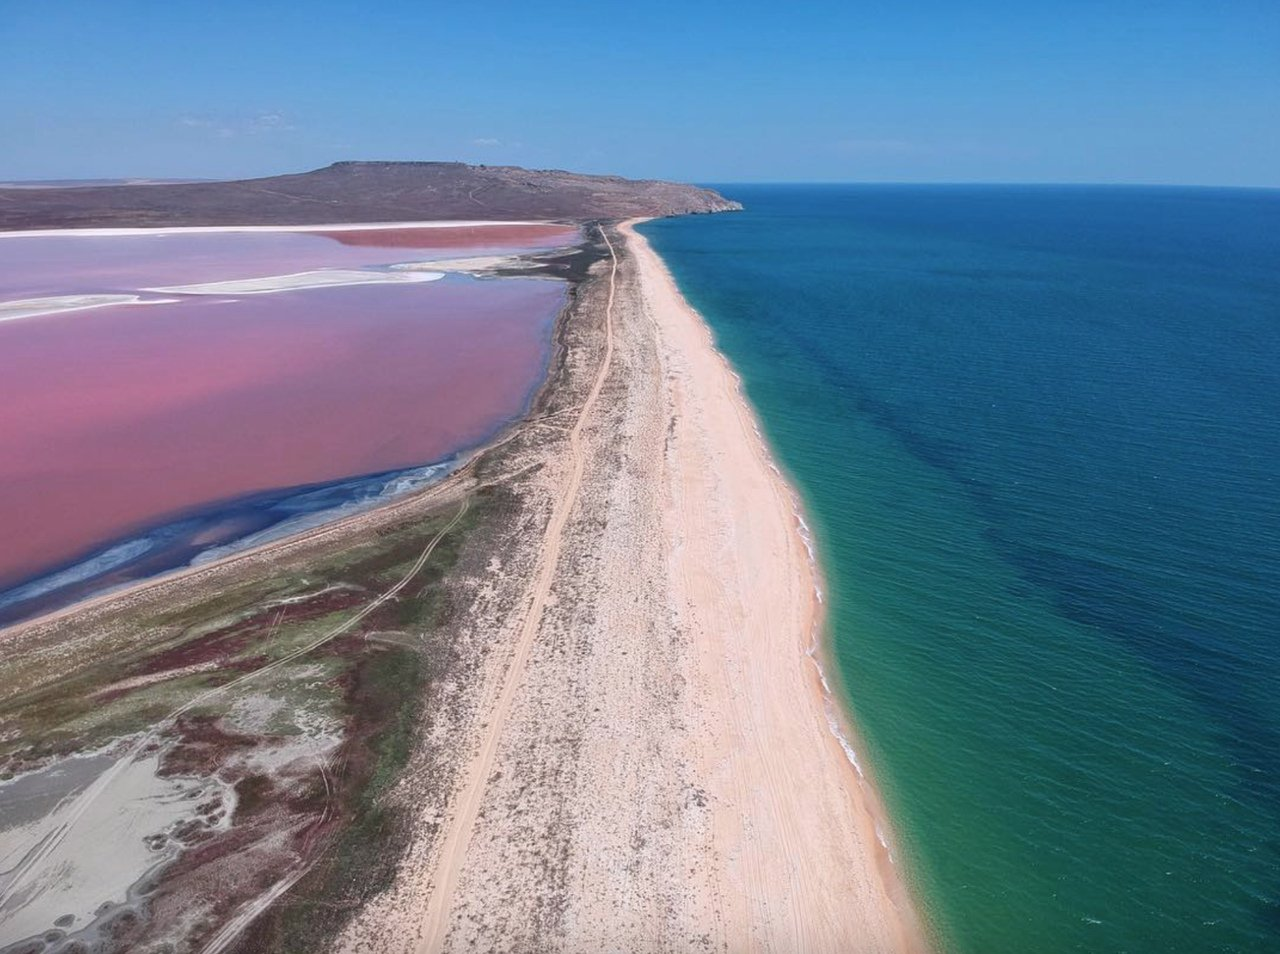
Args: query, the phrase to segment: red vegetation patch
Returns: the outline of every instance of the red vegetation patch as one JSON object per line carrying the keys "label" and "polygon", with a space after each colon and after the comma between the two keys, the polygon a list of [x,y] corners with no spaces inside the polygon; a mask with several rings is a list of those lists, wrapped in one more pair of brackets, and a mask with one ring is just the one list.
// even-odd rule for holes
{"label": "red vegetation patch", "polygon": [[259,745],[262,739],[251,735],[230,731],[216,717],[184,715],[179,717],[173,733],[179,741],[165,753],[160,769],[161,776],[188,775],[207,777],[213,775],[229,761],[233,754],[246,751]]}
{"label": "red vegetation patch", "polygon": [[578,232],[575,228],[554,224],[501,225],[502,224],[419,228],[352,230],[310,233],[330,238],[346,246],[429,249],[448,248],[507,247],[552,247],[575,243],[578,239]]}
{"label": "red vegetation patch", "polygon": [[168,650],[149,656],[138,666],[126,674],[130,677],[158,674],[213,662],[221,668],[243,669],[243,660],[233,663],[233,658],[238,656],[246,649],[257,634],[256,627],[246,622],[196,638]]}

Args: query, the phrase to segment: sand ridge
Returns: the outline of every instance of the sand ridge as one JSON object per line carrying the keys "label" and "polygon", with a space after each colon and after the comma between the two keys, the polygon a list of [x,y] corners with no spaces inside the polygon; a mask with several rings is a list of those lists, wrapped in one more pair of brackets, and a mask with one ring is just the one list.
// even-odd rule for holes
{"label": "sand ridge", "polygon": [[134,294],[80,294],[37,298],[0,302],[0,322],[89,310],[120,305],[173,304],[177,299],[146,299]]}

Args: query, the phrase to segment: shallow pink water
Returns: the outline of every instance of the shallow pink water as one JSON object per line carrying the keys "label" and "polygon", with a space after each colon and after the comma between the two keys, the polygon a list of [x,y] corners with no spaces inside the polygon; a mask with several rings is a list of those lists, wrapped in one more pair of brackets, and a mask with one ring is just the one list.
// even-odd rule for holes
{"label": "shallow pink water", "polygon": [[[191,296],[171,305],[122,306],[0,323],[0,587],[14,583],[179,511],[255,491],[313,483],[431,462],[478,441],[521,411],[543,374],[553,320],[566,295],[562,283],[524,279],[479,280],[451,277],[432,283],[336,287],[233,299]],[[180,255],[130,265],[132,278],[145,269],[172,269],[186,280],[245,277],[246,271],[195,274],[202,262],[185,257],[198,245],[222,262],[263,244],[226,234],[201,236]],[[361,255],[364,263],[395,261],[397,252],[306,237],[319,244],[325,264],[335,262],[329,253]],[[43,262],[51,294],[104,290],[97,273],[55,282],[53,262]],[[12,289],[23,280],[11,251],[27,242],[6,238],[0,241],[0,286]],[[109,274],[124,261],[106,244],[96,261]],[[212,246],[236,243],[235,256]]]}

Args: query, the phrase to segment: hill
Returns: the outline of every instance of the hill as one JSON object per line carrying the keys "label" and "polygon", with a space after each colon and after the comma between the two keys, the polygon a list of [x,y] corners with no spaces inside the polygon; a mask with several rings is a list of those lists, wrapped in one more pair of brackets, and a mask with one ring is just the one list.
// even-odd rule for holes
{"label": "hill", "polygon": [[466,219],[538,219],[591,220],[728,211],[741,207],[711,190],[677,183],[504,166],[478,166],[449,162],[348,162],[304,173],[243,180],[86,186],[74,188],[0,188],[0,230],[130,226],[254,225]]}

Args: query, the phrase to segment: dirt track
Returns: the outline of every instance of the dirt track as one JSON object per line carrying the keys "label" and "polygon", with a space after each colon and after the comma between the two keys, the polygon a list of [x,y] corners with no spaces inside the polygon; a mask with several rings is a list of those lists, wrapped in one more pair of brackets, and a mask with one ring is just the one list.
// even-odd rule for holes
{"label": "dirt track", "polygon": [[567,482],[558,496],[543,539],[537,574],[523,618],[514,655],[503,679],[498,699],[488,716],[480,749],[468,769],[437,864],[432,892],[422,899],[425,905],[417,951],[426,952],[441,950],[448,927],[447,919],[481,802],[516,690],[520,684],[542,622],[544,609],[557,570],[563,532],[576,502],[586,467],[582,431],[594,410],[610,370],[613,350],[613,312],[616,290],[617,258],[607,233],[603,236],[610,253],[609,289],[605,315],[605,349],[596,378],[568,435],[571,466]]}

